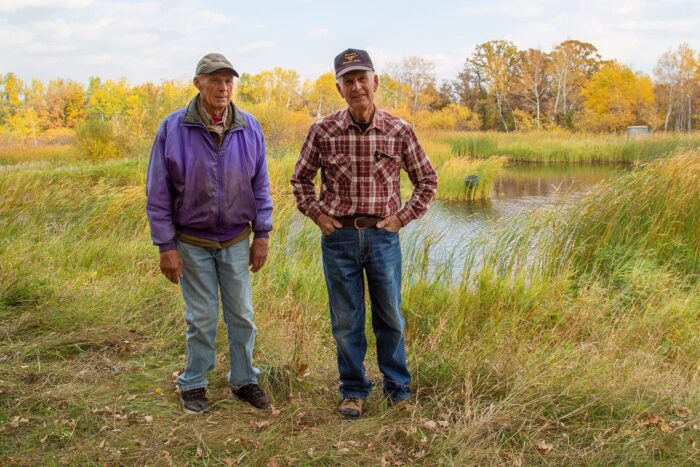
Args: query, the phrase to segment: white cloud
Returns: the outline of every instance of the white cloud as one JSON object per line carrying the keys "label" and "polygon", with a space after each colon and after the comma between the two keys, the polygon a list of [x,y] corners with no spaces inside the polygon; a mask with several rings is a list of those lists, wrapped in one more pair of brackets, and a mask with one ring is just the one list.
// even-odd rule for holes
{"label": "white cloud", "polygon": [[71,9],[85,8],[91,4],[93,0],[10,0],[0,0],[0,12],[8,12],[13,13],[24,9],[33,8]]}
{"label": "white cloud", "polygon": [[238,47],[233,50],[237,54],[245,54],[262,50],[274,48],[277,45],[271,41],[259,41],[247,44]]}
{"label": "white cloud", "polygon": [[330,31],[326,28],[315,28],[308,31],[307,34],[310,38],[318,39],[330,37]]}
{"label": "white cloud", "polygon": [[554,0],[510,0],[506,1],[496,2],[488,5],[470,6],[461,8],[461,14],[469,16],[504,16],[519,19],[527,19],[540,17],[548,13],[558,2]]}

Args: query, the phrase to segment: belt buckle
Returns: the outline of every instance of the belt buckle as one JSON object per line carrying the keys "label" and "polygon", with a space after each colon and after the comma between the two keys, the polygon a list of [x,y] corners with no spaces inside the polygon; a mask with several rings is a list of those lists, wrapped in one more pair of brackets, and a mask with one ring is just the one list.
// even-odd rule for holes
{"label": "belt buckle", "polygon": [[365,218],[363,217],[356,217],[353,221],[353,225],[355,229],[360,230],[366,229],[368,227],[362,227],[358,226],[358,222],[359,220]]}

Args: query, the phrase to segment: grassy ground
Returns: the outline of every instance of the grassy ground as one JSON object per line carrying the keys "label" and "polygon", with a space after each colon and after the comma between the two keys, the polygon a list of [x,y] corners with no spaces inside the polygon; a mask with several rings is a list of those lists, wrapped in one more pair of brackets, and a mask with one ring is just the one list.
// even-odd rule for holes
{"label": "grassy ground", "polygon": [[[336,416],[337,376],[320,261],[318,229],[295,212],[288,182],[294,159],[287,157],[269,161],[276,207],[271,256],[266,267],[253,278],[258,332],[255,357],[264,387],[274,399],[274,411],[259,412],[231,398],[226,386],[225,338],[218,339],[219,364],[210,376],[211,414],[187,417],[179,412],[173,377],[184,365],[184,321],[180,292],[158,273],[156,250],[150,244],[144,212],[144,159],[12,168],[0,177],[0,458],[1,464],[178,464],[211,465],[386,464],[646,464],[679,465],[700,464],[700,231],[700,158],[694,153],[677,156],[636,170],[595,190],[572,206],[530,215],[501,228],[492,238],[482,240],[486,265],[461,281],[429,280],[424,259],[430,244],[406,245],[403,311],[407,322],[407,343],[415,397],[408,403],[390,407],[374,391],[363,419],[347,422]],[[367,361],[370,376],[381,381],[371,349]]]}

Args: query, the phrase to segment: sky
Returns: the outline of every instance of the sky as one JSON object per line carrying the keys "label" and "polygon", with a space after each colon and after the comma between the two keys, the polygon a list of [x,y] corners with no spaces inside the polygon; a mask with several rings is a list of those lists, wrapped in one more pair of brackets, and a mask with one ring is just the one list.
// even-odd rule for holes
{"label": "sky", "polygon": [[0,0],[0,73],[15,72],[22,80],[64,78],[86,82],[91,75],[114,80],[125,76],[132,84],[191,78],[197,61],[207,52],[220,52],[227,56],[239,73],[255,73],[277,67],[294,69],[306,80],[332,70],[334,56],[349,47],[368,50],[379,72],[409,56],[420,56],[432,61],[437,79],[454,79],[477,44],[496,39],[512,40],[520,49],[539,48],[547,52],[563,40],[572,39],[593,43],[604,59],[615,59],[637,70],[651,74],[659,55],[686,42],[696,51],[700,46],[700,0],[495,0],[455,1],[443,0],[405,1],[265,0],[245,1],[161,0],[141,1],[121,0]]}

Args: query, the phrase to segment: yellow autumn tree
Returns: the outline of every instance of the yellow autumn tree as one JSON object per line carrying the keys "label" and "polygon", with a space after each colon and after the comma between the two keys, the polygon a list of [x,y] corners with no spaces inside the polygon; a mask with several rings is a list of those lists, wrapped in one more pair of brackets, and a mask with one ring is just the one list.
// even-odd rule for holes
{"label": "yellow autumn tree", "polygon": [[317,118],[334,112],[342,109],[347,105],[336,89],[336,79],[334,73],[329,72],[321,75],[312,83],[307,83],[306,87],[309,91],[306,99],[309,112]]}
{"label": "yellow autumn tree", "polygon": [[631,125],[647,124],[653,127],[657,124],[658,120],[655,113],[655,100],[652,82],[647,76],[635,74],[630,68],[614,61],[604,63],[587,84],[582,91],[582,96],[584,100],[584,111],[577,125],[584,129],[594,131],[620,131]]}

